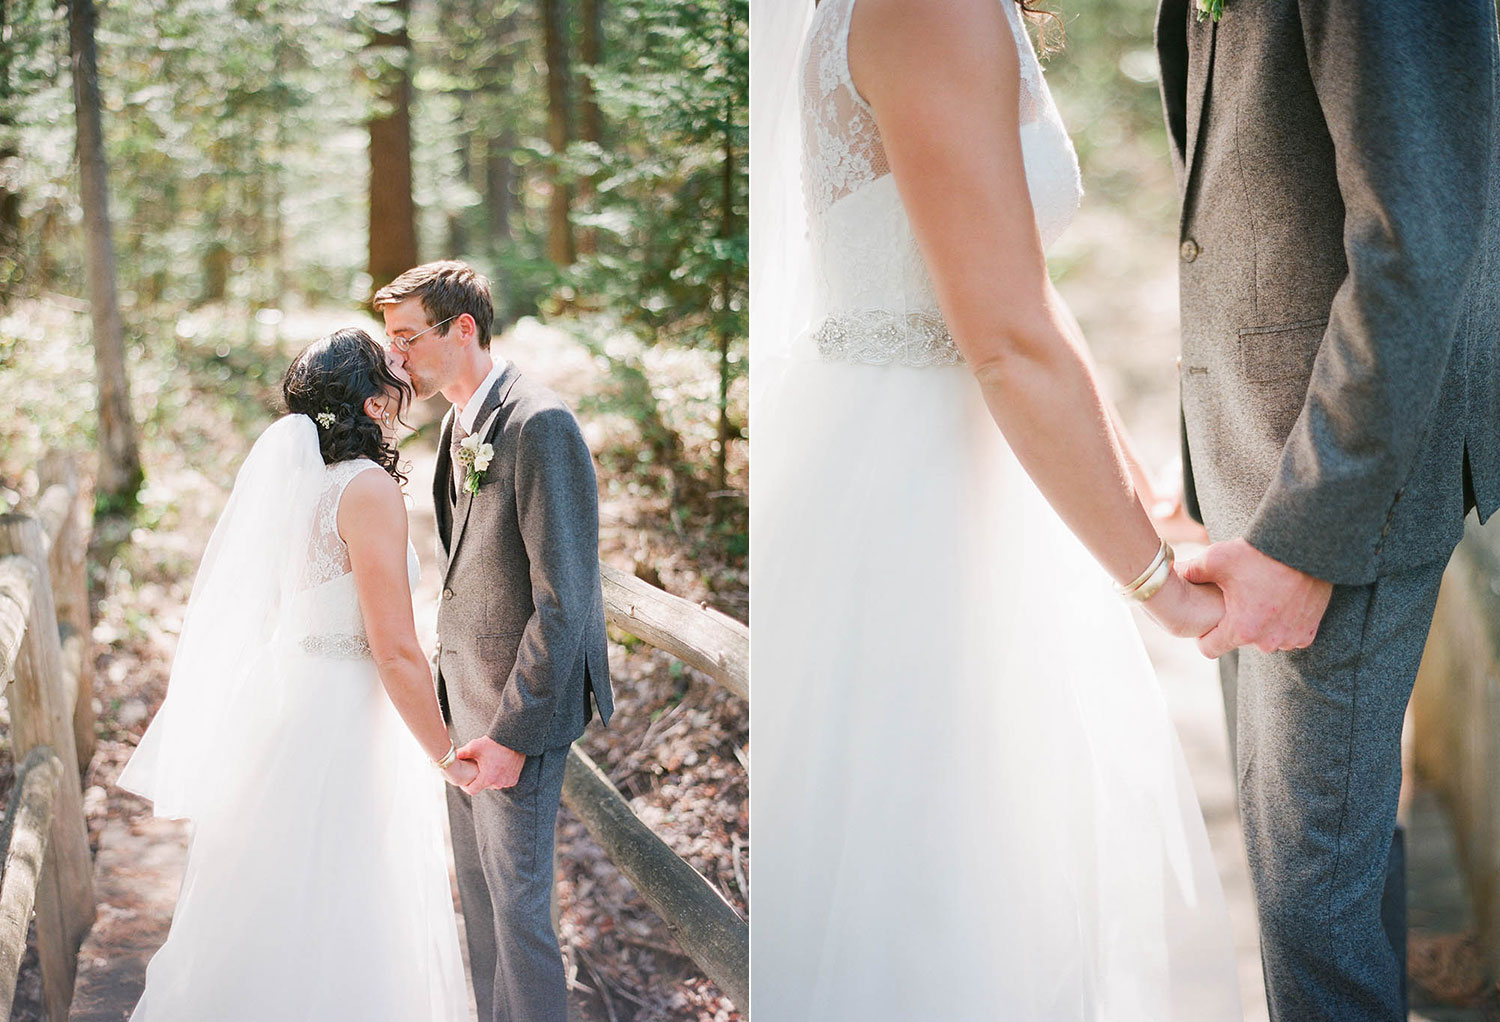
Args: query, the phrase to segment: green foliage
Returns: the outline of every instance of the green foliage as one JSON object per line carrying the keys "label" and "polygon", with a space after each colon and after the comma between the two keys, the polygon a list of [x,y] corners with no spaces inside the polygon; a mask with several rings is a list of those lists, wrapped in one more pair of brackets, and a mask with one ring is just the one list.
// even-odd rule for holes
{"label": "green foliage", "polygon": [[[99,7],[98,42],[106,148],[122,301],[185,303],[231,298],[257,302],[277,301],[289,290],[320,297],[347,294],[362,259],[359,174],[363,161],[362,122],[368,102],[354,69],[359,35],[345,5],[329,0],[228,0],[114,0]],[[25,161],[18,182],[31,244],[22,261],[33,269],[26,290],[82,291],[68,49],[62,8],[29,0],[36,17],[14,26],[46,73],[12,76]],[[330,237],[329,223],[345,225]]]}
{"label": "green foliage", "polygon": [[747,332],[748,241],[744,181],[748,132],[748,0],[711,0],[688,4],[665,0],[626,0],[611,8],[620,38],[632,41],[589,72],[610,134],[607,144],[576,143],[569,160],[577,177],[594,181],[594,194],[577,221],[595,236],[598,251],[583,258],[571,277],[575,300],[616,309],[623,323],[645,337],[698,346],[718,345],[721,336],[732,337],[731,374],[743,372],[742,345]]}

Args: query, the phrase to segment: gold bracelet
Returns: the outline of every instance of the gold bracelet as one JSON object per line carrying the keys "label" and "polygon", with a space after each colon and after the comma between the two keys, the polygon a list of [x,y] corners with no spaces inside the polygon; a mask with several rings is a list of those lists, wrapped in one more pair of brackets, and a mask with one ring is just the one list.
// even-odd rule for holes
{"label": "gold bracelet", "polygon": [[457,757],[457,752],[455,744],[450,741],[450,747],[446,754],[440,759],[434,762],[439,770],[445,770],[454,762]]}
{"label": "gold bracelet", "polygon": [[1130,597],[1153,577],[1164,562],[1170,562],[1173,556],[1172,548],[1165,540],[1161,540],[1157,553],[1143,571],[1133,580],[1127,584],[1114,583],[1115,592],[1122,597]]}
{"label": "gold bracelet", "polygon": [[1128,598],[1141,602],[1147,601],[1163,588],[1170,576],[1173,568],[1174,558],[1172,550],[1168,546],[1166,558],[1162,560],[1151,576],[1140,586],[1131,593]]}

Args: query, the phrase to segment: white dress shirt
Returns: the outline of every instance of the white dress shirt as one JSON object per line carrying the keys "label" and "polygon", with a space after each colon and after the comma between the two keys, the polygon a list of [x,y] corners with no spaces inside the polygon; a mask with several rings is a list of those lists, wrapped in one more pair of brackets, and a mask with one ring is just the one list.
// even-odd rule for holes
{"label": "white dress shirt", "polygon": [[461,409],[455,406],[456,419],[466,433],[472,433],[477,425],[478,414],[486,398],[502,374],[508,363],[503,357],[496,357],[492,368],[484,380]]}

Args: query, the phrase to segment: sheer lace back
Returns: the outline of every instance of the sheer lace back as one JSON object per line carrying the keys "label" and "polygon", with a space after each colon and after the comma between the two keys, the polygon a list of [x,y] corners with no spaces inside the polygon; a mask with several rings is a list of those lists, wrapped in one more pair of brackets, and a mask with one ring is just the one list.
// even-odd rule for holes
{"label": "sheer lace back", "polygon": [[[804,144],[807,204],[810,218],[818,216],[839,199],[890,172],[873,111],[855,87],[849,67],[848,42],[855,0],[822,0],[828,16],[817,19],[809,35],[808,50],[803,64]],[[1037,98],[1045,91],[1039,65],[1013,0],[999,0],[1009,9],[1021,64],[1020,97],[1020,123],[1035,124],[1044,105]]]}
{"label": "sheer lace back", "polygon": [[838,199],[890,172],[873,113],[855,87],[849,71],[847,42],[854,4],[848,0],[827,0],[828,17],[817,20],[808,41],[808,53],[803,65],[805,194],[810,220],[822,214]]}
{"label": "sheer lace back", "polygon": [[[854,85],[848,62],[848,39],[856,0],[821,0],[801,60],[803,184],[821,313],[810,337],[819,357],[826,360],[925,367],[957,364],[962,360],[942,319],[931,282],[894,184],[873,111]],[[1040,234],[1049,245],[1069,224],[1081,194],[1076,158],[1044,80],[1015,0],[994,0],[1004,7],[1020,60],[1019,120],[1027,179]]]}
{"label": "sheer lace back", "polygon": [[338,531],[337,516],[342,495],[349,482],[362,471],[380,467],[374,462],[363,458],[335,463],[328,467],[328,482],[318,502],[309,548],[304,588],[312,588],[349,573],[351,569],[347,548]]}
{"label": "sheer lace back", "polygon": [[[325,487],[317,502],[302,585],[290,618],[295,643],[304,654],[344,659],[369,657],[370,653],[347,547],[338,531],[338,509],[349,482],[363,471],[380,469],[377,464],[367,459],[357,459],[328,466]],[[415,585],[418,567],[414,549],[407,543],[408,582]]]}

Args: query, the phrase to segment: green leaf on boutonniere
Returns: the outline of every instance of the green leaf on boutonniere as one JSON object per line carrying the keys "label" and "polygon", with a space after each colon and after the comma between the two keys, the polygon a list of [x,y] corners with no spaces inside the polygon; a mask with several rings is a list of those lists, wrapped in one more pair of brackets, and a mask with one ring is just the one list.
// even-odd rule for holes
{"label": "green leaf on boutonniere", "polygon": [[1222,17],[1224,0],[1196,0],[1197,21],[1201,22],[1206,18],[1210,18],[1217,23]]}
{"label": "green leaf on boutonniere", "polygon": [[463,488],[468,493],[472,495],[476,495],[480,487],[481,479],[481,474],[471,469],[466,476]]}

